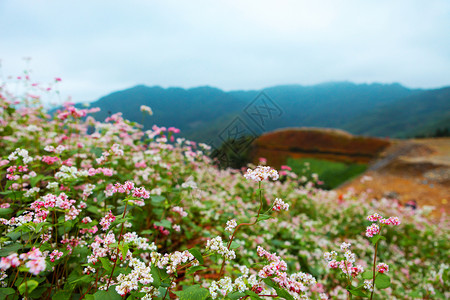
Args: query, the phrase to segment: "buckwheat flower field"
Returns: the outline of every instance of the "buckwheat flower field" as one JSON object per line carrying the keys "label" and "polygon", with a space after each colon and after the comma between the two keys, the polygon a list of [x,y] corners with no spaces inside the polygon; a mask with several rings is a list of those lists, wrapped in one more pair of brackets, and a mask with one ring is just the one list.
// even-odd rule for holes
{"label": "buckwheat flower field", "polygon": [[[151,130],[143,131],[140,125],[126,120],[118,113],[100,121],[89,115],[97,109],[79,109],[68,103],[52,116],[44,110],[33,86],[24,94],[15,95],[3,85],[0,90],[0,179],[0,299],[291,299],[446,299],[450,298],[448,224],[445,215],[439,220],[431,222],[426,211],[402,207],[385,199],[373,200],[362,194],[339,194],[317,188],[316,182],[303,183],[286,167],[281,173],[267,165],[250,166],[244,170],[219,170],[207,155],[210,147],[180,138],[178,129],[153,126]],[[150,115],[152,110],[144,106],[143,111]]]}

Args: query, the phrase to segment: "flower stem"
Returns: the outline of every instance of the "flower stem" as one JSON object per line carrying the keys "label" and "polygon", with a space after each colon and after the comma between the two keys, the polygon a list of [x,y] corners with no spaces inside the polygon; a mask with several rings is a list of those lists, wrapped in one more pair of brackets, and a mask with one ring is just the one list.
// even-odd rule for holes
{"label": "flower stem", "polygon": [[378,241],[375,245],[374,261],[373,264],[373,273],[372,290],[370,300],[372,300],[374,292],[375,286],[375,281],[376,265],[376,261],[377,253]]}
{"label": "flower stem", "polygon": [[[261,182],[259,182],[259,193],[260,205],[255,221],[251,223],[242,223],[237,226],[234,231],[227,245],[227,249],[229,250],[231,246],[233,240],[235,236],[238,229],[242,226],[250,226],[256,224],[258,220],[263,204],[262,199],[262,197]],[[222,277],[225,264],[225,259],[224,259],[220,270],[218,280]]]}
{"label": "flower stem", "polygon": [[[113,274],[118,260],[119,259],[118,254],[119,256],[119,246],[122,239],[123,232],[124,226],[124,222],[122,222],[121,231],[119,237],[118,244],[115,257],[114,265],[112,269],[110,277],[109,277],[106,290],[108,291]],[[125,217],[128,201],[126,201],[126,203],[122,217],[123,218]]]}

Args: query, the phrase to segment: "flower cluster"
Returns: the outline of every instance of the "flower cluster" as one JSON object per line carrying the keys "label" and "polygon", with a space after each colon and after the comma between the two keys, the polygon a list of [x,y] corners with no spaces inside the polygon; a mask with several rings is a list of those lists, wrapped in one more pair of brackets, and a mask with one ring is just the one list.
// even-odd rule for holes
{"label": "flower cluster", "polygon": [[207,241],[206,250],[209,251],[213,253],[217,253],[224,257],[227,260],[232,260],[236,258],[236,256],[234,250],[229,249],[223,244],[222,240],[223,239],[219,236]]}
{"label": "flower cluster", "polygon": [[146,265],[145,263],[135,258],[131,258],[129,265],[132,269],[130,273],[126,275],[120,274],[117,279],[117,284],[115,288],[119,295],[124,296],[131,291],[136,290],[150,294],[154,296],[158,296],[159,294],[158,290],[151,289],[150,291],[144,289],[143,291],[143,286],[149,285],[153,282],[153,278],[151,274],[151,267]]}
{"label": "flower cluster", "polygon": [[59,251],[55,249],[49,256],[50,256],[50,261],[53,262],[56,260],[60,259],[63,255],[63,252]]}
{"label": "flower cluster", "polygon": [[389,266],[387,264],[383,263],[379,263],[376,267],[376,271],[380,273],[387,273],[389,270]]}
{"label": "flower cluster", "polygon": [[140,110],[142,112],[148,113],[149,115],[153,115],[153,111],[152,110],[149,106],[141,105]]}
{"label": "flower cluster", "polygon": [[364,234],[368,237],[372,237],[380,233],[380,227],[376,224],[372,224],[366,228],[366,233]]}
{"label": "flower cluster", "polygon": [[286,289],[290,294],[296,298],[306,296],[306,292],[308,291],[308,287],[316,284],[316,279],[311,275],[306,273],[300,272],[289,275],[285,272],[287,269],[287,263],[274,253],[270,253],[260,246],[258,246],[257,251],[258,256],[263,257],[269,262],[269,265],[264,266],[258,273],[259,277],[264,279],[269,278],[276,283],[282,288]]}
{"label": "flower cluster", "polygon": [[343,253],[344,258],[338,261],[338,256],[337,252],[333,251],[324,253],[324,258],[328,263],[328,267],[332,269],[339,269],[345,274],[354,278],[360,274],[364,272],[364,268],[360,265],[355,265],[356,256],[350,249],[351,244],[344,242],[340,245],[340,248]]}
{"label": "flower cluster", "polygon": [[185,211],[184,210],[182,207],[176,206],[172,208],[172,211],[179,214],[182,217],[187,217],[188,215],[189,214]]}
{"label": "flower cluster", "polygon": [[161,269],[166,268],[166,273],[171,274],[176,273],[178,267],[183,264],[192,263],[193,266],[197,266],[199,263],[197,259],[188,251],[176,251],[172,253],[167,253],[163,256],[157,252],[151,252],[151,262]]}
{"label": "flower cluster", "polygon": [[282,199],[278,198],[276,198],[273,205],[272,210],[274,211],[278,211],[285,210],[285,211],[289,210],[289,204],[285,203]]}
{"label": "flower cluster", "polygon": [[278,180],[279,176],[278,172],[274,169],[268,166],[258,166],[257,168],[253,170],[249,168],[244,176],[246,179],[251,180],[256,182],[260,182],[266,180],[270,178],[273,180]]}
{"label": "flower cluster", "polygon": [[110,210],[109,213],[101,219],[100,224],[102,226],[102,230],[104,231],[108,230],[112,222],[114,222],[116,218],[112,213]]}
{"label": "flower cluster", "polygon": [[25,266],[31,274],[36,275],[46,270],[46,264],[45,257],[41,251],[37,248],[33,247],[32,250],[27,253],[23,253],[19,255],[16,253],[11,254],[6,257],[2,257],[0,263],[0,269],[7,271],[11,266],[15,268],[25,263]]}
{"label": "flower cluster", "polygon": [[232,233],[236,227],[237,225],[237,224],[236,220],[232,219],[232,220],[227,221],[225,231],[230,232],[228,233]]}
{"label": "flower cluster", "polygon": [[153,241],[150,245],[148,242],[148,239],[143,237],[139,237],[137,233],[135,232],[128,232],[130,233],[125,233],[123,237],[124,243],[134,246],[138,249],[144,250],[155,251],[157,250],[157,248]]}
{"label": "flower cluster", "polygon": [[364,234],[368,237],[372,237],[380,233],[380,226],[375,222],[378,222],[383,225],[392,225],[397,226],[401,224],[400,220],[398,217],[394,217],[384,218],[380,215],[377,213],[370,215],[366,219],[374,223],[372,224],[366,228],[366,233]]}
{"label": "flower cluster", "polygon": [[29,152],[27,150],[19,148],[15,148],[17,149],[11,153],[8,157],[8,160],[11,161],[18,160],[16,159],[20,158],[22,159],[23,163],[27,164],[34,160],[33,159],[33,158],[29,156]]}

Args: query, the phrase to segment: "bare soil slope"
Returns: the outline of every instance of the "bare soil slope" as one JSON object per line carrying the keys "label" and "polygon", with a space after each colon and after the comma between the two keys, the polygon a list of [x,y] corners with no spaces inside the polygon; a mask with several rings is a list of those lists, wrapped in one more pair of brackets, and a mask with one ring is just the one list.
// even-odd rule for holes
{"label": "bare soil slope", "polygon": [[[372,163],[370,168],[362,175],[358,178],[344,184],[337,189],[343,192],[349,188],[352,188],[359,192],[371,189],[371,195],[377,198],[385,197],[398,199],[401,203],[405,204],[409,201],[416,201],[418,206],[430,205],[436,207],[435,216],[440,216],[444,211],[447,215],[450,211],[450,205],[448,204],[450,193],[450,138],[435,138],[431,139],[419,139],[403,141],[394,141],[393,144],[380,154],[381,158]],[[362,176],[369,176],[372,180],[361,182]]]}
{"label": "bare soil slope", "polygon": [[[368,163],[369,167],[367,171],[357,178],[340,186],[337,190],[344,193],[348,188],[352,188],[357,192],[371,190],[371,196],[379,199],[383,197],[394,198],[403,204],[412,201],[416,201],[418,206],[428,205],[437,207],[434,216],[439,216],[443,212],[450,213],[450,207],[448,203],[450,194],[450,138],[441,138],[396,140],[357,136],[352,135],[344,131],[334,129],[312,128],[289,128],[266,133],[254,141],[251,155],[255,164],[260,156],[266,158],[269,165],[277,168],[286,163],[288,158],[300,158],[304,157],[346,162]],[[362,176],[369,176],[371,180],[361,182]]]}

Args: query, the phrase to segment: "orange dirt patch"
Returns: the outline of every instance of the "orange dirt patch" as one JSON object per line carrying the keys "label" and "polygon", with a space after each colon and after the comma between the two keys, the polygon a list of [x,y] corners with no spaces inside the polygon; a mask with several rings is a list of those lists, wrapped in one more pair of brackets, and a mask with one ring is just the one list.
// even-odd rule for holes
{"label": "orange dirt patch", "polygon": [[[412,200],[416,201],[419,207],[427,205],[437,207],[432,216],[439,217],[443,213],[450,214],[450,138],[437,138],[433,139],[428,139],[397,141],[383,152],[381,158],[371,164],[370,169],[358,178],[346,183],[336,190],[342,192],[352,187],[356,192],[360,192],[370,189],[372,197],[379,198],[393,195],[403,204]],[[372,180],[361,183],[361,178],[365,175],[370,176]]]}

